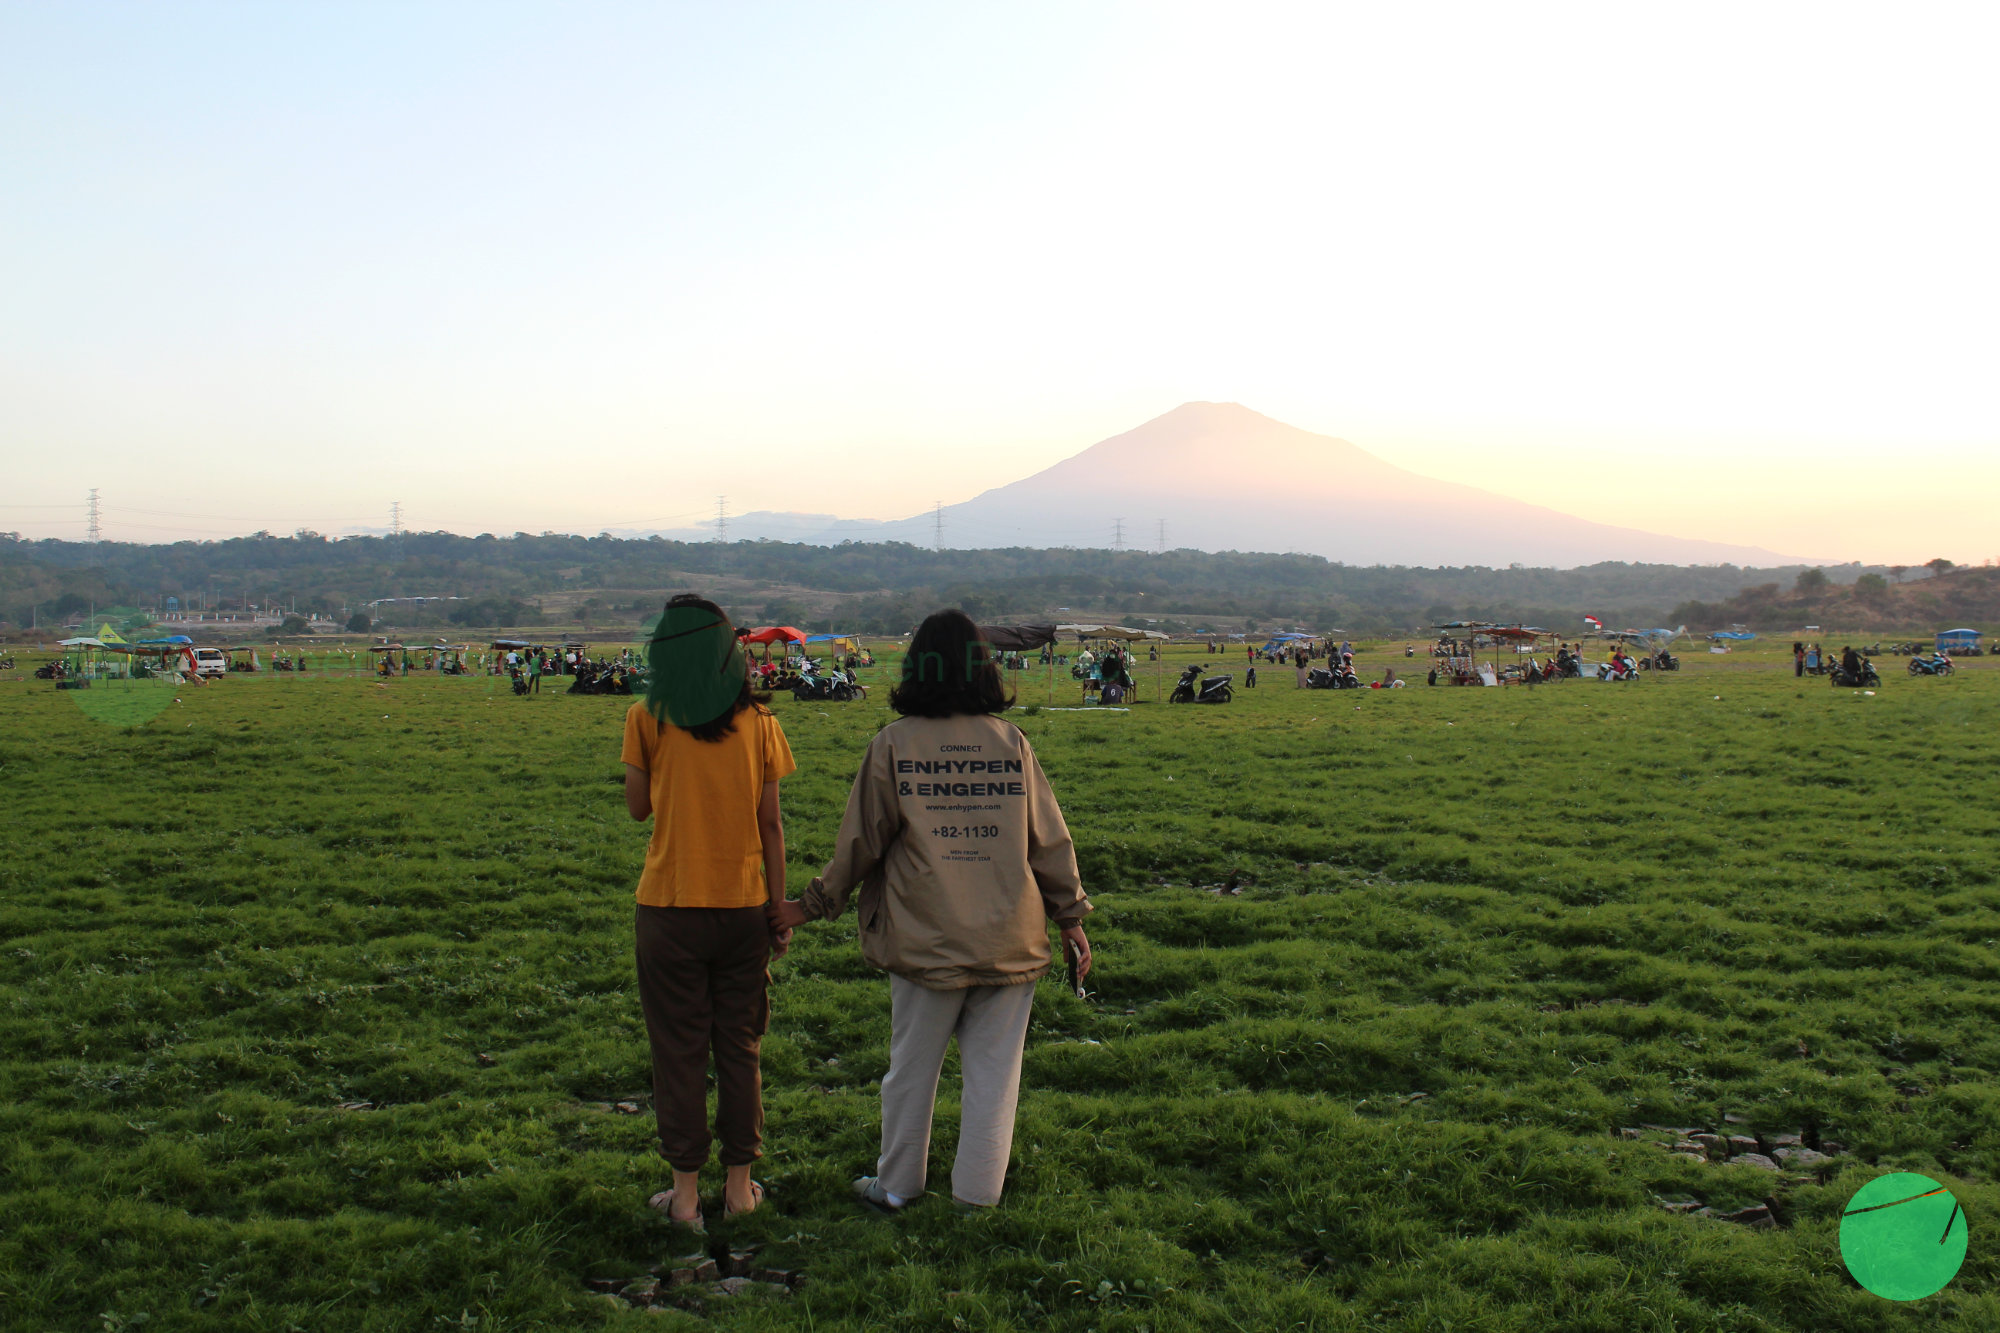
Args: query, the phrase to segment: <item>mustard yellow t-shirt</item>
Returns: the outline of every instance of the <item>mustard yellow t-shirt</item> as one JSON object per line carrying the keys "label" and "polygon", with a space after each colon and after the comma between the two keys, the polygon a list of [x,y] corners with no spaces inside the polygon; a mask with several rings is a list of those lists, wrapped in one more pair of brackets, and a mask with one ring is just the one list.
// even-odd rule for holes
{"label": "mustard yellow t-shirt", "polygon": [[622,761],[649,774],[654,825],[636,895],[638,903],[654,906],[730,908],[764,905],[768,897],[762,869],[762,847],[756,815],[764,784],[793,773],[797,767],[776,716],[756,706],[737,713],[734,730],[717,742],[700,741],[681,728],[655,719],[642,703],[635,703],[625,716]]}

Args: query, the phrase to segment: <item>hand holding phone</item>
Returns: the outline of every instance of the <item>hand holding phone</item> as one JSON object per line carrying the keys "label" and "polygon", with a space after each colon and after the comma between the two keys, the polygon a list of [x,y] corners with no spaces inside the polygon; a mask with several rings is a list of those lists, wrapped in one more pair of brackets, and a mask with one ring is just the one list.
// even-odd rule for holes
{"label": "hand holding phone", "polygon": [[1092,968],[1092,952],[1087,938],[1080,924],[1063,927],[1062,934],[1067,973],[1067,983],[1071,991],[1080,998],[1087,998],[1087,992],[1084,982]]}

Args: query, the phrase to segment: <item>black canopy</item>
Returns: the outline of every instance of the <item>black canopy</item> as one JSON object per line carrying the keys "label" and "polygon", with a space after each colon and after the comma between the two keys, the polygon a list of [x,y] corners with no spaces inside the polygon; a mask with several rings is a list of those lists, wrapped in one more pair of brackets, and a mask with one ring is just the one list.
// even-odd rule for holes
{"label": "black canopy", "polygon": [[981,625],[980,629],[993,648],[1002,651],[1022,651],[1036,648],[1055,642],[1057,628],[1051,623],[1024,624]]}

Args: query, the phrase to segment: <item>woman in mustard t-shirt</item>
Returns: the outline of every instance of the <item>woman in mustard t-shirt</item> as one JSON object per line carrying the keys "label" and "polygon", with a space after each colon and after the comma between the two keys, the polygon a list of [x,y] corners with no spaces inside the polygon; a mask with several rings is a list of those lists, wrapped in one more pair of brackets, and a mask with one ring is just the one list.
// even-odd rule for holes
{"label": "woman in mustard t-shirt", "polygon": [[[726,614],[709,600],[682,594],[668,602],[650,644],[648,695],[626,714],[622,752],[627,807],[634,820],[655,820],[638,889],[635,926],[638,987],[649,1039],[660,1150],[673,1170],[673,1188],[653,1196],[649,1203],[672,1220],[702,1230],[698,1176],[710,1153],[705,1083],[712,1051],[717,1085],[716,1127],[725,1171],[724,1216],[755,1209],[765,1192],[749,1173],[762,1148],[760,1040],[768,1025],[768,964],[774,938],[764,909],[785,899],[785,854],[777,782],[797,768],[776,717],[752,696],[745,658]],[[774,936],[781,954],[791,933]]]}

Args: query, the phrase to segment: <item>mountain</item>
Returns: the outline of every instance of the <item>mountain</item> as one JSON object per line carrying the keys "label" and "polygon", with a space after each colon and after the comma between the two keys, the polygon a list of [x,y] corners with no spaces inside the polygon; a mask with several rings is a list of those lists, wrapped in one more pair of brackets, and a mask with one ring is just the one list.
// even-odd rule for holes
{"label": "mountain", "polygon": [[[1689,539],[1600,523],[1398,468],[1343,440],[1307,432],[1233,403],[1191,402],[1028,477],[942,509],[943,542],[957,548],[1154,546],[1315,554],[1350,565],[1571,567],[1607,560],[1672,564],[1783,565],[1787,558],[1761,548]],[[900,539],[929,545],[936,531],[934,514],[875,524],[816,515],[761,513],[730,520],[730,536],[824,543]]]}

